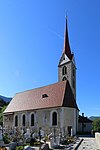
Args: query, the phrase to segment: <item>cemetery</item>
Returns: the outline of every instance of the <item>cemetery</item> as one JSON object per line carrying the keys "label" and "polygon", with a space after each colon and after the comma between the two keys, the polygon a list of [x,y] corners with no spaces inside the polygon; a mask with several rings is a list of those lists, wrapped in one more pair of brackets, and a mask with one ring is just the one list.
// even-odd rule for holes
{"label": "cemetery", "polygon": [[80,139],[78,137],[70,135],[66,136],[61,134],[63,133],[59,132],[58,136],[55,131],[55,127],[49,135],[45,135],[44,130],[43,132],[42,128],[39,128],[39,131],[36,131],[32,132],[28,127],[25,132],[22,128],[21,132],[18,131],[17,128],[15,128],[12,130],[7,131],[1,127],[0,128],[0,150],[41,150],[46,150],[63,149],[69,149],[78,145],[76,144],[80,142]]}

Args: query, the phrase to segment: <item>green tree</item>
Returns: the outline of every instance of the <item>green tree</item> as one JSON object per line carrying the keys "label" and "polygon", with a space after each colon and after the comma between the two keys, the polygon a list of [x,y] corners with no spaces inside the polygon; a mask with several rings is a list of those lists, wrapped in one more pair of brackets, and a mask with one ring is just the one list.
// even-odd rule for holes
{"label": "green tree", "polygon": [[93,130],[97,132],[100,132],[100,119],[95,119],[93,122]]}
{"label": "green tree", "polygon": [[3,111],[6,109],[7,105],[5,105],[1,108],[0,109],[0,125],[3,125]]}

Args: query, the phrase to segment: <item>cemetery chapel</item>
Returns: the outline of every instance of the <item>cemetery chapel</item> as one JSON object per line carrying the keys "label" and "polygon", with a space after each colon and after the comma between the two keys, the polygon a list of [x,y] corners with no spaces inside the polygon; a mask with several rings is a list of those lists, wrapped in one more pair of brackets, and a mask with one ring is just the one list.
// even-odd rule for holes
{"label": "cemetery chapel", "polygon": [[76,67],[74,55],[71,51],[69,41],[68,35],[67,18],[66,20],[65,34],[64,41],[64,45],[61,58],[60,59],[58,66],[58,82],[50,85],[18,93],[15,95],[7,107],[3,114],[3,126],[7,129],[13,129],[16,127],[20,132],[23,128],[25,131],[28,127],[32,132],[38,132],[41,127],[45,134],[49,134],[55,130],[55,134],[61,133],[62,135],[66,135],[71,134],[71,131],[74,136],[78,130],[78,126],[79,110],[76,101]]}

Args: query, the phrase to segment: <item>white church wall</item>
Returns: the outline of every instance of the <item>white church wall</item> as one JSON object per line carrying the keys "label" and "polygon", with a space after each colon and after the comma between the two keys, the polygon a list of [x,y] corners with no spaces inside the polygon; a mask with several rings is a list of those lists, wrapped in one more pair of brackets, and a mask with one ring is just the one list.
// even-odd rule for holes
{"label": "white church wall", "polygon": [[[38,133],[38,131],[40,127],[48,134],[54,129],[56,129],[58,133],[59,131],[63,132],[61,133],[67,135],[68,133],[68,127],[71,126],[73,131],[73,134],[76,134],[76,118],[77,112],[76,114],[76,109],[72,108],[60,107],[58,107],[56,108],[43,109],[28,111],[22,112],[18,112],[14,113],[14,116],[12,116],[12,121],[10,125],[7,121],[5,124],[7,125],[8,124],[11,128],[15,126],[15,116],[18,115],[18,127],[17,127],[20,131],[23,128],[29,128],[34,130],[32,131],[36,130]],[[57,114],[57,125],[55,126],[52,125],[52,116],[53,112],[56,112]],[[22,126],[22,117],[24,114],[26,118],[25,126],[26,127]],[[31,126],[31,115],[34,114],[34,126]]]}
{"label": "white church wall", "polygon": [[11,129],[13,126],[13,114],[7,114],[9,115],[4,115],[3,118],[3,124],[4,128],[7,127],[5,128]]}
{"label": "white church wall", "polygon": [[64,108],[64,113],[65,117],[64,122],[64,126],[66,129],[67,131],[68,129],[68,127],[72,127],[73,135],[77,134],[76,133],[77,117],[77,110],[74,108],[70,108],[66,107],[68,108]]}

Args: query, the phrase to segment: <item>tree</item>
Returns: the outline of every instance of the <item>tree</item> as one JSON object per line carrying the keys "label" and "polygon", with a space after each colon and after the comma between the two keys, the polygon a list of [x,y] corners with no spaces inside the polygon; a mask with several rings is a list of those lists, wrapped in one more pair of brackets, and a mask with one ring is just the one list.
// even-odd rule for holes
{"label": "tree", "polygon": [[7,105],[4,105],[0,110],[0,125],[3,125],[3,111],[6,109]]}
{"label": "tree", "polygon": [[95,119],[93,122],[93,130],[96,132],[100,132],[100,119]]}

